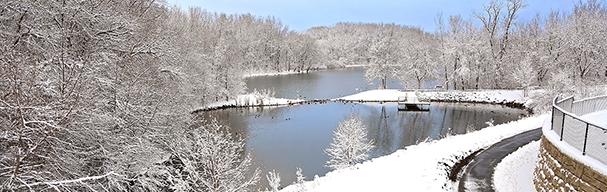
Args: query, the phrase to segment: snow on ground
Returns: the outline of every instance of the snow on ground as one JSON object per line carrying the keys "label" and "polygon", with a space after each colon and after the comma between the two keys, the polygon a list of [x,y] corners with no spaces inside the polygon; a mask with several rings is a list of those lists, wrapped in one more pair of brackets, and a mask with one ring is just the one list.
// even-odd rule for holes
{"label": "snow on ground", "polygon": [[405,92],[395,89],[382,89],[378,90],[372,90],[363,92],[348,96],[340,98],[337,99],[339,100],[352,101],[398,101],[398,97],[405,96],[407,95],[407,92]]}
{"label": "snow on ground", "polygon": [[496,166],[493,178],[494,188],[500,192],[507,192],[528,191],[526,192],[536,191],[533,181],[533,174],[536,164],[539,161],[540,141],[534,141],[520,148],[506,157]]}
{"label": "snow on ground", "polygon": [[486,128],[478,131],[462,135],[451,136],[435,141],[429,141],[405,148],[388,155],[369,160],[346,169],[329,172],[325,176],[316,178],[312,181],[307,181],[301,185],[297,184],[288,186],[281,191],[287,192],[292,191],[327,191],[453,191],[457,186],[448,180],[445,164],[451,166],[457,162],[457,158],[465,157],[474,151],[487,147],[503,139],[541,126],[548,115],[539,115],[504,124]]}
{"label": "snow on ground", "polygon": [[421,92],[422,96],[432,99],[441,100],[455,101],[460,102],[477,102],[500,103],[525,103],[526,99],[525,99],[523,90],[480,90],[478,91],[457,91],[435,92]]}
{"label": "snow on ground", "polygon": [[[495,103],[518,103],[523,104],[528,101],[524,95],[523,90],[490,90],[468,91],[455,91],[451,90],[447,91],[421,90],[416,93],[420,99],[426,99],[459,102],[472,102]],[[384,89],[382,90],[372,90],[340,98],[337,100],[354,101],[397,101],[398,98],[414,91],[403,91],[395,89]]]}
{"label": "snow on ground", "polygon": [[227,101],[222,101],[210,104],[202,109],[214,109],[226,107],[239,107],[262,106],[274,106],[289,105],[303,102],[305,100],[291,99],[277,98],[265,96],[258,94],[253,93],[253,94],[240,95],[235,99]]}

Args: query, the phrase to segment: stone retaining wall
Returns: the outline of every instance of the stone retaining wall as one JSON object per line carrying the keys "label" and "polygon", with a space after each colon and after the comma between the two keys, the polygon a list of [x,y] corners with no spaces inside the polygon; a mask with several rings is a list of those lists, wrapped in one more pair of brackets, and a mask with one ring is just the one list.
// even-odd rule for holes
{"label": "stone retaining wall", "polygon": [[607,176],[603,175],[563,153],[542,135],[540,151],[540,159],[534,171],[534,183],[537,191],[607,191]]}

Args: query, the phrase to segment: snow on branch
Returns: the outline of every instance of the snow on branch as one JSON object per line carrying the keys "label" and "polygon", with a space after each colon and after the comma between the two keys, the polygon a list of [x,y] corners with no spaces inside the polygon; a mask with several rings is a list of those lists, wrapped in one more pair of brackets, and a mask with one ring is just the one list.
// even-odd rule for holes
{"label": "snow on branch", "polygon": [[43,185],[48,185],[54,187],[55,185],[59,185],[73,183],[77,183],[86,181],[91,180],[96,180],[101,179],[107,177],[111,175],[118,176],[122,176],[118,174],[117,174],[112,171],[104,175],[96,176],[92,176],[86,177],[70,180],[57,181],[45,182],[41,182],[29,184],[26,184],[27,187],[30,188],[34,186]]}

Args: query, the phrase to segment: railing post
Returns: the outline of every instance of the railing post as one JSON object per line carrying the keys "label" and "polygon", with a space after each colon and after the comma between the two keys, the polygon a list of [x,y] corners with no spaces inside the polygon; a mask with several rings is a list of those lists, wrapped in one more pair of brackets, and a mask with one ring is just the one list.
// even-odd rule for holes
{"label": "railing post", "polygon": [[590,124],[586,123],[586,129],[584,142],[583,151],[583,155],[585,155],[587,142],[588,135],[589,125]]}
{"label": "railing post", "polygon": [[551,121],[551,130],[554,130],[554,117],[555,119],[554,113],[556,112],[553,112],[557,109],[553,106],[555,105],[553,103],[552,110],[552,114],[551,118],[552,116]]}
{"label": "railing post", "polygon": [[563,141],[563,136],[565,124],[564,125],[565,119],[567,114],[563,112],[562,111],[563,115],[562,122],[561,126],[560,141]]}

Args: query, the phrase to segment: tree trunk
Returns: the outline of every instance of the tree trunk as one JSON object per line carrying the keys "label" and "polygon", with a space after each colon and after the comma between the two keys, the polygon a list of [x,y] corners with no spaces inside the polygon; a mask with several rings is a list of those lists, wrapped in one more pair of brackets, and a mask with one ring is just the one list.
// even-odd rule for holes
{"label": "tree trunk", "polygon": [[387,89],[387,76],[384,76],[382,80],[382,85],[383,89]]}

